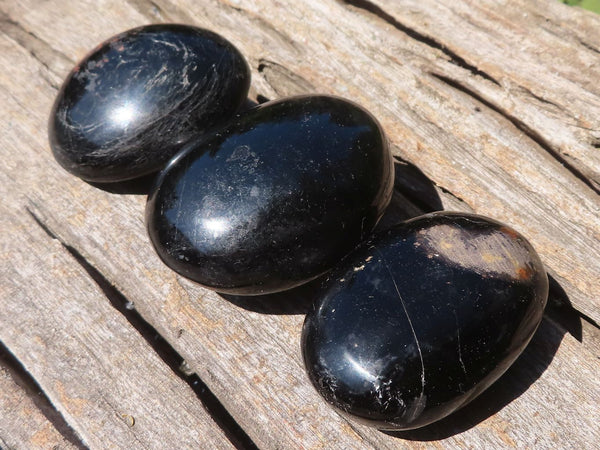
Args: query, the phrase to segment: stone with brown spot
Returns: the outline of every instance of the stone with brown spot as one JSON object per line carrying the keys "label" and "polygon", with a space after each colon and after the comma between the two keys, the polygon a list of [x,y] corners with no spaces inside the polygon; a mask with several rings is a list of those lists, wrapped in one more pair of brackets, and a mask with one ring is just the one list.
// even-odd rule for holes
{"label": "stone with brown spot", "polygon": [[381,429],[400,430],[421,427],[446,416],[471,401],[506,371],[526,346],[540,323],[548,292],[548,279],[539,257],[525,238],[510,228],[490,219],[474,215],[454,213],[434,213],[411,220],[374,237],[356,250],[326,280],[314,309],[307,316],[302,335],[302,348],[308,374],[313,384],[326,400],[346,415]]}

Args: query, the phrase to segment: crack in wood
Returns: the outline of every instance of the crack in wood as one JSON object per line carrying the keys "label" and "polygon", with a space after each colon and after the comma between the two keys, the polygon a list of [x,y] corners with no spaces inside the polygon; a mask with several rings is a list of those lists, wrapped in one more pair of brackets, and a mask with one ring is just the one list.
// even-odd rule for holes
{"label": "crack in wood", "polygon": [[445,194],[449,196],[454,198],[457,201],[465,205],[471,209],[469,204],[462,198],[448,189],[436,183],[436,187]]}
{"label": "crack in wood", "polygon": [[[27,30],[18,22],[14,20],[4,12],[0,10],[0,31],[8,37],[15,41],[48,71],[58,77],[63,77],[62,72],[67,70],[75,64],[75,62],[62,53],[52,47],[34,33]],[[53,80],[41,71],[40,74],[48,83],[52,87],[57,90],[61,87]],[[52,65],[58,65],[53,69]]]}
{"label": "crack in wood", "polygon": [[16,384],[21,387],[43,415],[61,435],[64,439],[79,449],[86,449],[88,448],[83,441],[56,408],[32,376],[4,344],[1,340],[0,343],[0,364]]}
{"label": "crack in wood", "polygon": [[528,95],[534,98],[540,102],[546,104],[553,106],[560,110],[564,108],[559,105],[536,94],[529,89],[521,86],[520,89]]}
{"label": "crack in wood", "polygon": [[302,77],[282,65],[275,62],[260,58],[257,70],[276,93],[282,97],[304,94],[316,91],[314,86]]}
{"label": "crack in wood", "polygon": [[135,0],[128,0],[127,3],[133,7],[136,11],[149,19],[153,21],[157,19],[161,22],[176,22],[193,26],[197,26],[196,21],[191,15],[180,6],[171,1]]}
{"label": "crack in wood", "polygon": [[443,210],[441,199],[435,189],[435,185],[417,166],[403,159],[398,156],[394,155],[394,191],[402,195],[404,199],[412,204],[417,209],[424,213]]}
{"label": "crack in wood", "polygon": [[598,340],[599,339],[600,341],[600,324],[587,315],[571,307],[574,312],[580,317],[582,321],[585,321],[591,328],[592,326],[597,333]]}
{"label": "crack in wood", "polygon": [[30,208],[26,207],[27,211],[42,230],[53,239],[57,240],[62,246],[94,281],[105,295],[112,307],[124,316],[131,326],[135,328],[165,364],[172,370],[175,375],[186,383],[194,392],[214,421],[224,432],[227,437],[236,448],[247,449],[256,449],[257,447],[246,433],[201,379],[196,374],[186,375],[180,369],[184,360],[170,344],[157,332],[155,328],[142,317],[139,312],[132,308],[132,303],[99,271],[75,248],[65,242],[37,215]]}
{"label": "crack in wood", "polygon": [[498,86],[502,85],[490,75],[473,65],[467,62],[466,60],[443,44],[431,37],[427,36],[408,26],[401,23],[393,16],[378,6],[367,0],[337,0],[360,9],[367,11],[383,20],[416,41],[420,42],[440,51],[446,55],[451,63],[464,69],[489,81]]}
{"label": "crack in wood", "polygon": [[394,191],[399,194],[403,197],[404,201],[410,202],[414,208],[420,211],[420,213],[425,214],[431,212],[437,211],[442,209],[433,207],[430,203],[415,196],[414,196],[412,192],[404,190],[402,186],[398,186],[394,185]]}
{"label": "crack in wood", "polygon": [[165,19],[170,20],[169,14],[166,13],[163,8],[153,1],[149,0],[128,0],[129,4],[140,13],[145,16],[151,18],[158,18],[160,21]]}
{"label": "crack in wood", "polygon": [[590,50],[598,54],[600,54],[600,50],[594,46],[580,39],[578,39],[578,41],[581,45]]}
{"label": "crack in wood", "polygon": [[581,181],[597,194],[600,194],[600,189],[594,181],[589,178],[573,165],[568,162],[564,155],[557,150],[538,132],[522,121],[493,103],[463,84],[445,75],[433,72],[429,72],[429,74],[446,85],[467,95],[491,110],[497,113],[506,119],[549,154],[571,173],[575,177]]}

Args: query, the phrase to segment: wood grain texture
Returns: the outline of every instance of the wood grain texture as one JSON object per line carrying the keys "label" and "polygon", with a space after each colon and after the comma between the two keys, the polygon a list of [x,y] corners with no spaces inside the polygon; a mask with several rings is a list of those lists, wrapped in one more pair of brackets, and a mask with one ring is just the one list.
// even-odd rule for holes
{"label": "wood grain texture", "polygon": [[52,448],[58,450],[76,449],[76,445],[68,441],[47,417],[41,409],[37,406],[30,393],[14,379],[12,374],[5,368],[0,367],[0,419],[0,448],[13,449],[23,448],[32,449],[45,449]]}
{"label": "wood grain texture", "polygon": [[[59,242],[46,234],[25,209],[9,209],[4,206],[0,210],[0,226],[4,232],[0,244],[0,253],[10,264],[3,266],[0,296],[3,300],[3,309],[0,318],[0,339],[35,378],[46,394],[87,446],[94,448],[160,448],[166,446],[229,448],[233,447],[186,383],[179,379],[152,351],[149,346],[118,312],[113,309],[98,287]],[[35,428],[17,431],[28,424],[15,422],[23,412],[16,407],[16,417],[1,420],[2,438],[7,445],[25,448],[36,446],[47,448],[54,438],[53,430],[46,427],[30,437],[31,445],[20,447],[19,442]],[[1,409],[7,409],[19,399],[5,392],[1,400]],[[2,175],[0,183],[7,186],[7,179]],[[19,402],[24,409],[28,404]]]}
{"label": "wood grain texture", "polygon": [[[576,307],[595,321],[600,323],[600,305],[596,294],[600,291],[599,201],[594,173],[600,153],[595,146],[599,127],[600,97],[590,86],[596,78],[598,53],[574,40],[567,40],[585,55],[573,60],[571,48],[546,39],[538,30],[547,24],[542,3],[538,4],[538,15],[500,20],[505,9],[500,3],[486,10],[473,6],[488,22],[489,35],[478,34],[461,41],[468,49],[447,47],[444,31],[472,26],[456,12],[433,1],[430,6],[439,22],[447,25],[430,28],[431,35],[401,24],[399,17],[384,15],[385,19],[343,2],[299,3],[285,6],[265,0],[231,4],[227,2],[157,1],[138,1],[130,3],[87,5],[76,8],[86,11],[85,17],[61,12],[70,5],[58,8],[52,3],[5,7],[9,14],[23,14],[18,23],[60,53],[79,59],[99,42],[118,31],[150,21],[166,20],[192,23],[217,30],[239,47],[254,69],[254,90],[266,99],[312,91],[332,93],[353,99],[374,113],[383,124],[397,155],[417,165],[435,184],[453,193],[477,212],[509,223],[532,241],[552,275],[559,281]],[[515,57],[514,47],[517,38],[543,55],[536,59],[524,52],[523,60]],[[399,8],[391,1],[388,10],[405,20],[416,7]],[[554,61],[569,60],[569,73],[578,72],[573,81],[555,67]],[[561,150],[574,155],[581,148],[583,165],[567,161]],[[515,76],[519,60],[527,80]],[[600,16],[593,21],[584,13],[590,26],[600,26]],[[114,16],[94,13],[99,10],[114,12]],[[574,10],[558,5],[571,15]]]}
{"label": "wood grain texture", "polygon": [[[72,286],[59,275],[52,291],[61,298],[76,288],[86,304],[102,303],[89,280],[68,265],[70,256],[43,239],[30,219],[18,219],[27,207],[65,244],[76,249],[133,303],[140,314],[185,358],[257,444],[265,448],[379,448],[455,446],[482,448],[513,447],[583,447],[600,439],[597,424],[600,395],[598,358],[551,320],[545,320],[527,353],[501,382],[461,414],[421,434],[392,436],[346,422],[322,402],[305,378],[299,351],[300,328],[311,293],[310,288],[263,300],[225,299],[171,273],[151,250],[143,223],[144,197],[103,191],[65,174],[52,159],[46,140],[46,121],[57,87],[72,65],[99,42],[120,31],[148,22],[175,21],[201,25],[222,34],[242,50],[253,69],[253,93],[268,98],[307,92],[327,92],[350,98],[364,105],[380,119],[399,157],[418,166],[429,179],[430,195],[437,207],[475,211],[509,223],[530,239],[573,305],[594,320],[599,321],[600,235],[594,139],[599,128],[598,96],[595,90],[594,37],[585,37],[580,28],[598,26],[598,19],[554,3],[515,1],[531,15],[525,21],[500,2],[463,2],[473,9],[443,7],[433,2],[301,2],[281,4],[275,1],[127,1],[71,2],[1,1],[0,74],[0,103],[5,120],[0,125],[3,161],[0,192],[15,208],[4,226],[26,239],[9,247],[18,257],[8,269],[20,271],[26,258],[47,258],[58,253]],[[82,356],[81,364],[99,364],[115,376],[128,366],[113,367],[108,348],[99,345]],[[533,38],[521,72],[511,66],[516,28],[522,41]],[[44,298],[42,281],[29,287],[21,278],[21,290],[28,299]],[[5,331],[0,338],[31,367],[23,347]],[[545,44],[542,26],[563,34],[565,45]],[[49,311],[36,320],[66,327],[65,316]],[[572,53],[580,56],[568,60],[577,68],[554,70],[553,62]],[[447,35],[454,29],[483,30],[471,40]],[[42,383],[57,406],[68,412],[69,408],[48,382]],[[37,315],[31,309],[11,310],[12,315],[28,321]],[[107,320],[123,321],[110,310],[95,318],[104,327]],[[64,413],[77,430],[86,429],[85,419]],[[431,6],[440,17],[425,17],[422,4]],[[423,201],[424,192],[411,193]],[[13,215],[22,228],[14,229]],[[75,344],[69,351],[84,351]],[[49,361],[48,369],[61,364]]]}
{"label": "wood grain texture", "polygon": [[[548,151],[555,152],[596,187],[600,187],[600,153],[596,150],[599,136],[600,86],[595,81],[600,75],[597,49],[599,45],[597,28],[600,21],[598,15],[548,1],[509,1],[486,0],[474,3],[462,2],[450,5],[441,2],[425,1],[390,2],[374,0],[371,5],[388,14],[387,22],[395,22],[421,35],[443,44],[446,54],[457,55],[484,76],[457,79],[473,92],[480,95],[508,116],[522,124],[523,128],[543,140]],[[460,24],[460,33],[456,32],[456,24]]]}

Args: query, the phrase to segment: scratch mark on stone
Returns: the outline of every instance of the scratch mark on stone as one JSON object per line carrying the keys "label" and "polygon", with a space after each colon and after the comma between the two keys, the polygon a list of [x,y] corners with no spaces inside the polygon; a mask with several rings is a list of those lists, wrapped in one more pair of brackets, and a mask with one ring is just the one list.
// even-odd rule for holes
{"label": "scratch mark on stone", "polygon": [[464,374],[467,375],[466,368],[463,361],[462,356],[461,346],[460,333],[458,319],[458,317],[455,309],[453,312],[455,318],[457,337],[458,354],[459,360],[460,363]]}
{"label": "scratch mark on stone", "polygon": [[423,356],[419,342],[413,325],[409,315],[407,309],[406,305],[400,293],[395,279],[388,264],[387,263],[384,257],[378,249],[375,250],[381,255],[381,260],[385,266],[391,278],[395,288],[396,292],[401,303],[408,321],[418,352],[422,371],[421,374],[421,380],[422,390],[421,394],[419,398],[423,398],[424,394],[425,386],[425,372]]}
{"label": "scratch mark on stone", "polygon": [[361,230],[360,232],[361,240],[364,236],[364,224],[366,217],[363,217],[361,220]]}

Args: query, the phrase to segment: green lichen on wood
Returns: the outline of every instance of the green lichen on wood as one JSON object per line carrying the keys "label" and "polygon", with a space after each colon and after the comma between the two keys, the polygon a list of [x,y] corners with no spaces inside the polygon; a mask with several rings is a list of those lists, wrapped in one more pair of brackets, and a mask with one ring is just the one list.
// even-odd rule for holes
{"label": "green lichen on wood", "polygon": [[573,6],[577,6],[600,14],[600,0],[562,0],[562,2],[568,5]]}

